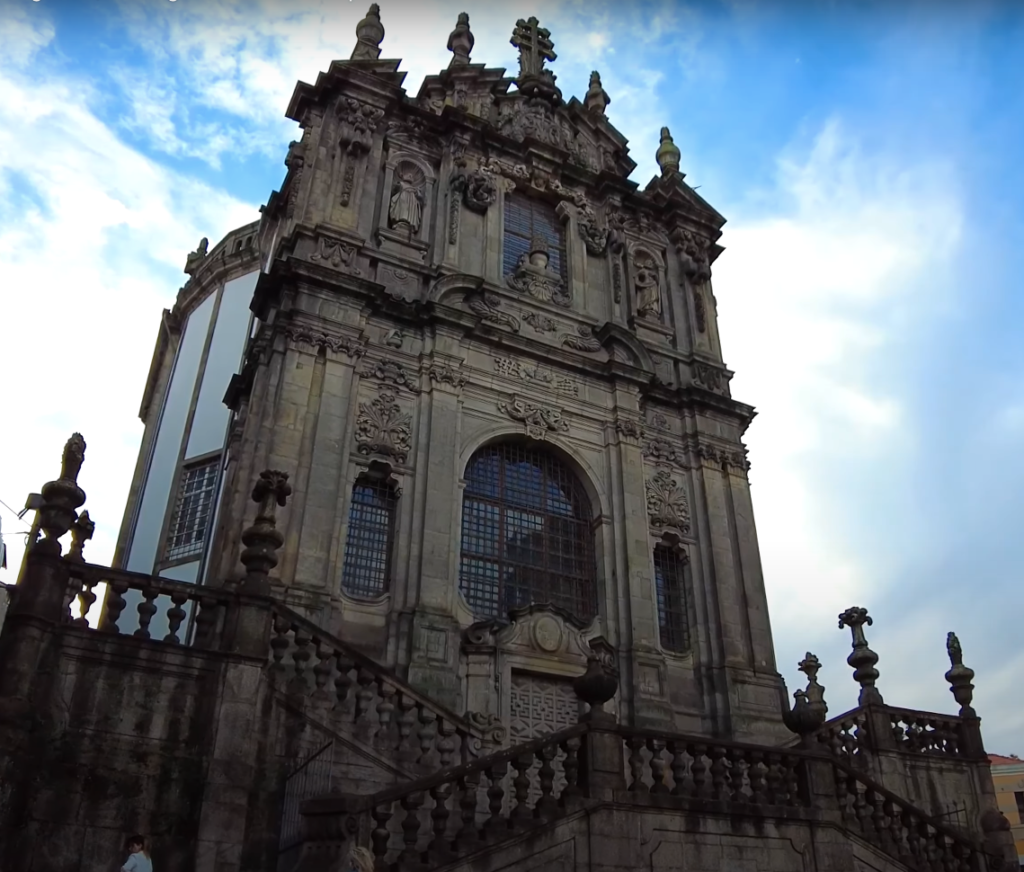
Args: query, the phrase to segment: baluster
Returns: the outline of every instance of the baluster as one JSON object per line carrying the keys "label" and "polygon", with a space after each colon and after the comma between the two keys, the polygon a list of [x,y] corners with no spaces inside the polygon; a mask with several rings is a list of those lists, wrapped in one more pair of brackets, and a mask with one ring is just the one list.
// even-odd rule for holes
{"label": "baluster", "polygon": [[766,759],[765,780],[765,801],[769,804],[774,805],[779,803],[779,791],[781,775],[779,771],[781,764],[781,756],[777,753],[769,752]]}
{"label": "baluster", "polygon": [[356,682],[359,687],[356,694],[355,724],[357,735],[365,739],[369,737],[371,733],[370,719],[368,715],[373,704],[374,694],[370,688],[375,682],[375,676],[363,667],[357,670]]}
{"label": "baluster", "polygon": [[438,718],[438,732],[439,738],[437,742],[437,748],[439,756],[439,762],[442,769],[445,769],[453,765],[456,744],[454,738],[456,731],[456,726],[449,721],[443,718]]}
{"label": "baluster", "polygon": [[581,794],[578,784],[579,761],[578,754],[581,743],[580,737],[571,737],[561,742],[561,749],[566,753],[562,764],[566,783],[562,790],[559,801],[562,807],[569,807],[570,802]]}
{"label": "baluster", "polygon": [[643,779],[643,768],[644,764],[642,750],[645,746],[645,739],[635,736],[630,736],[626,741],[626,745],[630,751],[628,761],[631,774],[631,783],[628,790],[638,792],[647,792],[648,788]]}
{"label": "baluster", "polygon": [[555,772],[553,761],[558,751],[558,747],[554,743],[543,746],[536,751],[536,757],[540,764],[538,774],[541,796],[537,799],[534,809],[534,817],[544,819],[554,816],[558,810],[558,804],[553,795]]}
{"label": "baluster", "polygon": [[687,772],[686,759],[684,755],[685,743],[670,739],[667,743],[667,748],[671,756],[670,767],[673,783],[671,794],[675,796],[687,796],[692,792],[691,787],[687,782]]}
{"label": "baluster", "polygon": [[892,845],[898,857],[905,860],[907,854],[902,817],[899,810],[891,800],[886,800],[884,808],[888,823],[890,844]]}
{"label": "baluster", "polygon": [[375,739],[388,747],[393,725],[393,714],[395,710],[393,699],[397,692],[395,687],[388,681],[381,677],[376,680],[378,702],[376,708],[379,724]]}
{"label": "baluster", "polygon": [[188,601],[188,593],[176,590],[170,594],[172,606],[167,613],[169,627],[169,631],[162,641],[172,644],[181,644],[181,640],[178,635],[178,631],[187,614],[185,610],[182,606]]}
{"label": "baluster", "polygon": [[650,766],[652,783],[650,791],[653,794],[660,794],[670,792],[665,780],[667,764],[662,754],[665,748],[665,741],[659,738],[649,738],[646,742],[646,746],[651,754]]}
{"label": "baluster", "polygon": [[915,818],[912,812],[906,809],[903,813],[903,821],[907,834],[907,842],[909,854],[913,859],[913,865],[920,865],[923,859],[923,847],[918,823]]}
{"label": "baluster", "polygon": [[399,697],[399,706],[401,713],[398,719],[399,733],[399,758],[406,763],[414,763],[419,753],[413,747],[411,736],[413,728],[416,722],[416,711],[417,701],[403,693]]}
{"label": "baluster", "polygon": [[471,772],[460,778],[458,784],[460,795],[459,805],[462,825],[456,836],[454,848],[461,853],[467,853],[479,843],[479,836],[476,821],[478,802],[479,772]]}
{"label": "baluster", "polygon": [[71,623],[75,626],[80,627],[88,627],[88,614],[97,599],[94,589],[97,582],[93,579],[88,579],[81,582],[81,588],[78,594],[77,598],[80,611],[80,616],[73,619]]}
{"label": "baluster", "polygon": [[128,591],[128,583],[122,579],[116,579],[111,581],[109,585],[104,618],[101,625],[103,631],[114,634],[119,634],[118,620],[126,605],[123,595]]}
{"label": "baluster", "polygon": [[486,773],[489,783],[487,791],[489,816],[485,829],[488,838],[499,837],[503,832],[507,832],[508,824],[502,817],[502,811],[504,803],[505,792],[502,782],[507,774],[508,768],[508,762],[499,762],[487,768]]}
{"label": "baluster", "polygon": [[417,707],[420,725],[417,735],[419,740],[420,754],[417,763],[422,766],[428,765],[435,741],[437,716],[435,712],[423,705]]}
{"label": "baluster", "polygon": [[133,635],[138,638],[147,639],[151,638],[149,628],[152,618],[157,611],[154,601],[159,595],[159,590],[152,586],[147,586],[142,592],[143,599],[137,607],[137,611],[139,618],[139,626],[136,630]]}
{"label": "baluster", "polygon": [[528,822],[532,817],[529,805],[530,778],[529,771],[534,761],[534,753],[530,752],[516,757],[511,764],[517,773],[512,782],[515,804],[511,810],[510,821],[513,826],[521,826]]}
{"label": "baluster", "polygon": [[425,797],[423,791],[415,791],[407,794],[401,798],[400,805],[404,812],[402,823],[403,838],[404,846],[398,860],[399,864],[411,867],[417,867],[420,863],[420,854],[417,848],[422,823],[419,812],[424,803]]}
{"label": "baluster", "polygon": [[339,651],[336,657],[337,674],[334,681],[336,702],[335,709],[343,709],[348,699],[348,694],[353,682],[350,673],[354,667],[354,663],[343,652]]}
{"label": "baluster", "polygon": [[702,744],[687,744],[687,751],[691,758],[691,765],[690,769],[694,787],[693,796],[700,798],[706,795],[707,773],[707,769],[704,759],[706,752],[706,746]]}
{"label": "baluster", "polygon": [[858,783],[853,791],[854,807],[854,815],[862,831],[866,833],[868,829],[867,825],[869,812],[869,804],[866,794],[866,789],[862,790]]}
{"label": "baluster", "polygon": [[789,757],[785,757],[786,764],[784,769],[785,783],[785,788],[787,795],[787,804],[793,806],[798,806],[801,804],[800,795],[800,791],[799,768],[801,764],[800,758]]}
{"label": "baluster", "polygon": [[198,603],[199,608],[195,620],[195,634],[193,640],[194,647],[206,650],[213,649],[215,645],[215,636],[218,617],[218,602],[214,597],[200,595]]}
{"label": "baluster", "polygon": [[284,659],[291,644],[290,634],[291,628],[291,622],[282,616],[276,614],[273,623],[273,636],[270,642],[272,661],[270,668],[271,677],[276,680],[283,680],[286,674],[286,668],[284,664]]}
{"label": "baluster", "polygon": [[388,824],[393,815],[390,803],[382,806],[375,806],[370,810],[375,825],[371,833],[371,842],[377,869],[386,868],[386,858],[391,835]]}
{"label": "baluster", "polygon": [[311,697],[319,703],[327,703],[331,702],[331,696],[326,687],[332,671],[335,652],[331,646],[319,639],[315,639],[314,646],[317,659],[313,669],[315,689]]}
{"label": "baluster", "polygon": [[841,770],[837,766],[833,766],[833,778],[836,788],[836,796],[843,819],[847,818],[850,810],[849,805],[849,783],[847,774]]}
{"label": "baluster", "polygon": [[304,695],[308,692],[307,663],[311,656],[310,646],[312,639],[310,633],[303,628],[297,625],[293,627],[295,649],[292,655],[294,670],[293,678],[290,683],[289,690],[293,693]]}
{"label": "baluster", "polygon": [[[67,587],[65,591],[63,606],[63,623],[76,624],[78,618],[73,614],[72,604],[79,600],[80,594],[84,586],[84,581],[73,574],[69,578]],[[81,608],[81,602],[77,603]]]}
{"label": "baluster", "polygon": [[430,794],[434,804],[431,814],[433,837],[427,850],[431,860],[435,862],[442,862],[452,855],[446,835],[450,811],[448,807],[448,801],[452,792],[452,787],[450,783],[442,783],[431,788]]}
{"label": "baluster", "polygon": [[876,835],[883,844],[887,843],[889,835],[888,824],[883,807],[886,799],[880,794],[875,791],[871,791],[867,798],[871,806],[871,821],[872,827]]}
{"label": "baluster", "polygon": [[952,869],[956,872],[968,872],[971,867],[968,848],[959,841],[954,841],[951,847],[952,858],[953,862]]}
{"label": "baluster", "polygon": [[729,796],[728,789],[726,785],[727,766],[725,761],[726,753],[725,749],[719,746],[712,746],[710,750],[711,764],[710,768],[711,778],[712,796],[719,800],[727,800]]}
{"label": "baluster", "polygon": [[747,801],[747,796],[743,790],[744,782],[744,774],[745,762],[743,752],[733,749],[728,749],[726,756],[728,785],[727,790],[730,801],[736,803],[743,803]]}
{"label": "baluster", "polygon": [[764,754],[759,751],[753,751],[750,756],[750,764],[748,770],[751,792],[751,801],[758,805],[767,803],[766,784],[766,778],[767,768],[764,762]]}

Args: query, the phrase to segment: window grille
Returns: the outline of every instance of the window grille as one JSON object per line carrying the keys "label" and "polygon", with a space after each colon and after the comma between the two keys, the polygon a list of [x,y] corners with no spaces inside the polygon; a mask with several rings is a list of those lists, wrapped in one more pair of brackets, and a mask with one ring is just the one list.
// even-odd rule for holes
{"label": "window grille", "polygon": [[185,467],[182,471],[176,500],[168,533],[164,557],[167,561],[176,560],[201,554],[207,539],[211,522],[220,461],[219,457],[199,464]]}
{"label": "window grille", "polygon": [[517,443],[503,443],[477,451],[467,467],[463,506],[460,587],[471,609],[479,617],[505,618],[510,609],[541,602],[556,605],[585,621],[595,616],[597,608],[594,544],[591,507],[582,486],[573,473],[553,456]]}
{"label": "window grille", "polygon": [[546,203],[523,195],[512,194],[504,198],[504,224],[503,275],[511,275],[514,271],[522,254],[529,255],[532,237],[540,237],[548,246],[549,268],[560,275],[561,279],[566,282],[564,227],[553,207]]}
{"label": "window grille", "polygon": [[665,650],[678,653],[684,653],[690,650],[690,637],[685,583],[686,558],[677,549],[663,545],[657,545],[654,551],[654,566],[661,644]]}
{"label": "window grille", "polygon": [[353,487],[342,575],[342,589],[348,594],[364,597],[377,597],[388,591],[390,579],[391,559],[397,502],[396,490],[385,480],[372,480],[362,476]]}

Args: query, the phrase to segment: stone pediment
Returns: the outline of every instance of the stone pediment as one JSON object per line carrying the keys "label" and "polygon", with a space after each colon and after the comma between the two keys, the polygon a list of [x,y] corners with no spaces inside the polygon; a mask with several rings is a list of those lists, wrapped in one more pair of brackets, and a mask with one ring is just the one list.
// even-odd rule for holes
{"label": "stone pediment", "polygon": [[492,620],[475,623],[464,631],[464,644],[474,647],[489,648],[529,655],[563,659],[567,657],[585,661],[593,652],[586,634],[589,627],[561,608],[547,604],[535,604],[522,608],[510,610],[508,622]]}
{"label": "stone pediment", "polygon": [[716,231],[713,237],[717,238],[717,233],[726,222],[725,218],[684,181],[683,173],[675,173],[670,175],[654,177],[644,190],[649,200],[666,212],[677,210]]}

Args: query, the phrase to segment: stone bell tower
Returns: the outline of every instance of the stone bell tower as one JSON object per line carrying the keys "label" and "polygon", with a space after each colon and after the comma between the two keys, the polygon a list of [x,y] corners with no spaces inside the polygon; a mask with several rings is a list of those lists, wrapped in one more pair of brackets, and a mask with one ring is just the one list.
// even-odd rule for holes
{"label": "stone bell tower", "polygon": [[298,83],[286,113],[303,131],[287,152],[287,178],[265,205],[259,235],[261,270],[251,305],[259,324],[226,398],[233,415],[212,576],[236,585],[240,532],[251,519],[250,484],[262,469],[286,471],[295,494],[278,522],[285,539],[273,584],[276,595],[458,712],[508,724],[513,740],[575,721],[575,700],[566,681],[597,655],[619,670],[619,716],[623,722],[740,738],[785,736],[742,437],[755,412],[729,395],[730,372],[723,363],[710,276],[724,219],[685,183],[678,150],[664,127],[657,156],[662,173],[639,190],[625,139],[605,115],[610,101],[597,72],[567,101],[549,65],[556,57],[551,34],[534,18],[516,22],[511,37],[521,56],[517,76],[473,62],[469,16],[461,14],[448,42],[452,62],[410,94],[397,60],[380,59],[384,30],[376,3],[359,24],[352,59],[333,62],[314,84]]}

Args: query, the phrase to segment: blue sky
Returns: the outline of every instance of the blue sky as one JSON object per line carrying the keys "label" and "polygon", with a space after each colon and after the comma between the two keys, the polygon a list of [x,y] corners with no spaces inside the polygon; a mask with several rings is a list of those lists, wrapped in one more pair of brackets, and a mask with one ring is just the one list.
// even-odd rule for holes
{"label": "blue sky", "polygon": [[[735,371],[734,395],[760,409],[750,430],[751,478],[780,669],[795,688],[796,663],[807,649],[819,654],[832,712],[852,707],[856,691],[845,663],[849,634],[836,628],[836,614],[853,604],[866,605],[877,621],[867,636],[880,655],[881,688],[888,702],[923,709],[954,711],[945,683],[945,633],[956,630],[976,676],[976,700],[991,751],[1022,753],[1024,652],[1018,642],[1024,602],[1018,545],[1024,508],[1024,301],[1018,276],[1024,273],[1024,51],[1024,7],[1012,2],[858,2],[555,3],[384,2],[384,57],[403,57],[409,91],[448,63],[447,38],[459,11],[468,10],[476,39],[473,60],[516,69],[509,37],[517,17],[536,13],[551,30],[560,57],[553,65],[565,94],[583,95],[590,69],[601,70],[612,122],[629,137],[641,186],[653,175],[659,127],[671,126],[688,180],[729,219],[714,279],[726,360]],[[97,562],[111,556],[142,430],[136,415],[161,310],[173,302],[186,252],[257,216],[257,208],[284,177],[282,159],[296,127],[282,116],[292,87],[350,53],[364,2],[172,0],[0,0],[0,364],[10,425],[0,429],[0,499],[14,507],[57,472],[62,442],[78,428],[90,443],[82,479],[99,530],[87,553]],[[0,507],[13,565],[20,559],[19,523]]]}

